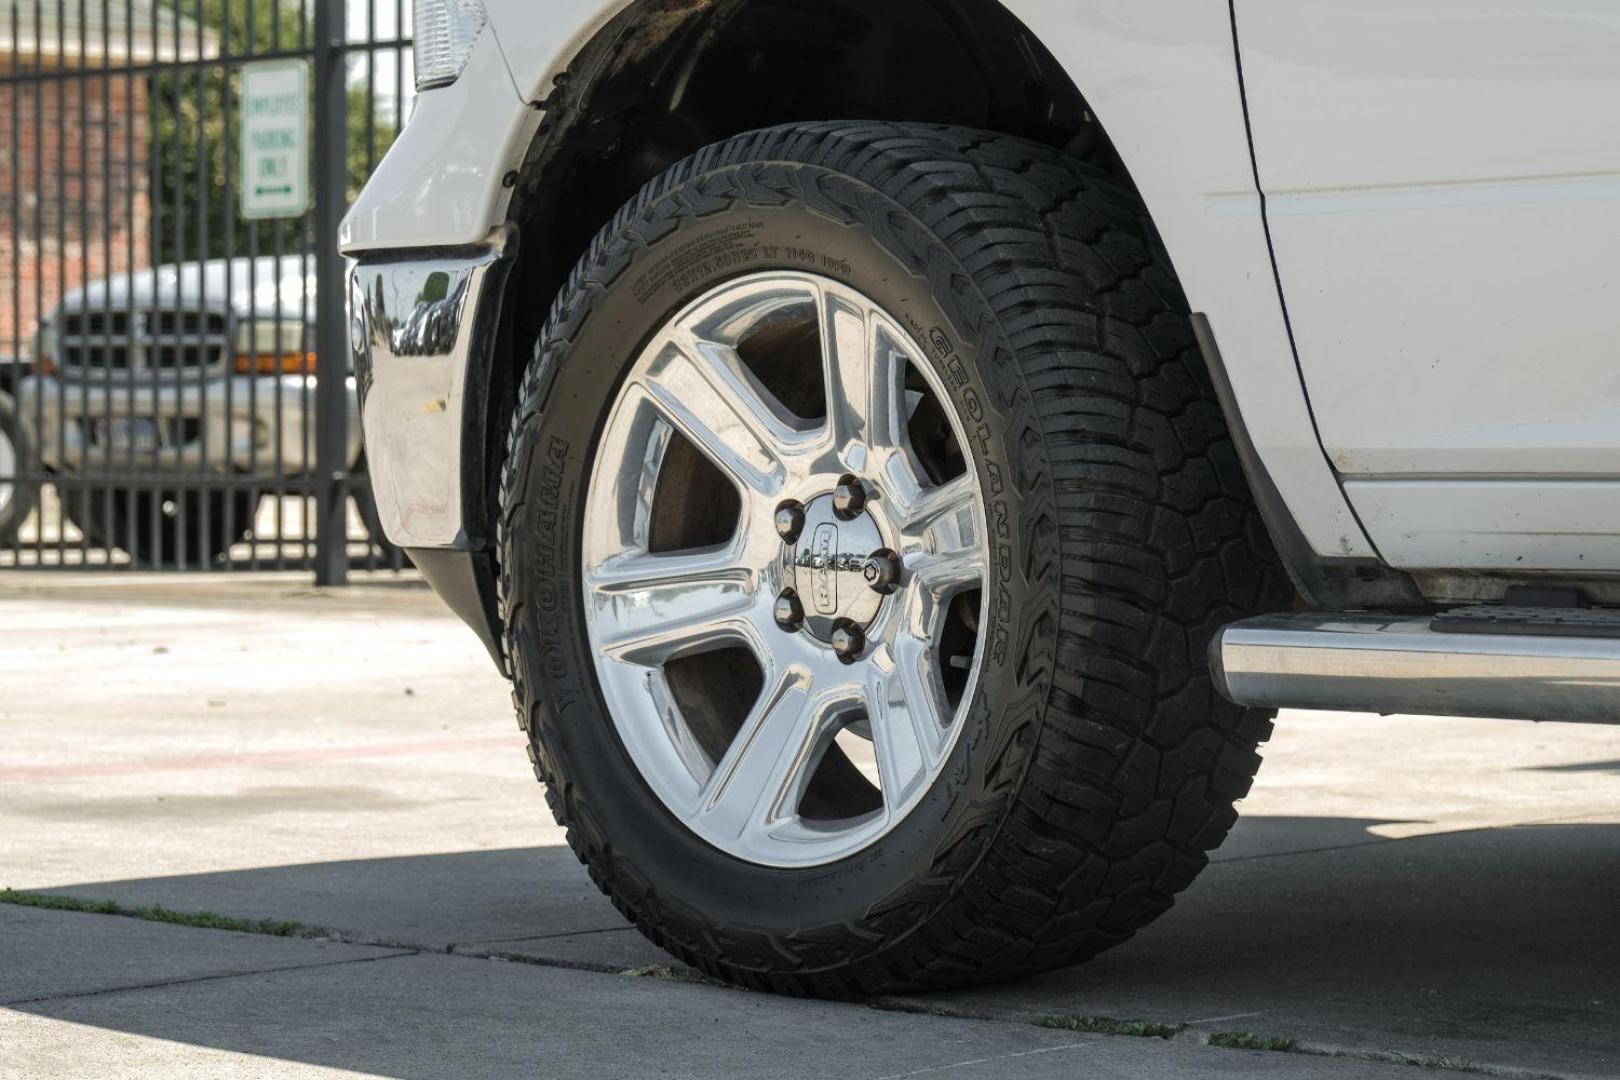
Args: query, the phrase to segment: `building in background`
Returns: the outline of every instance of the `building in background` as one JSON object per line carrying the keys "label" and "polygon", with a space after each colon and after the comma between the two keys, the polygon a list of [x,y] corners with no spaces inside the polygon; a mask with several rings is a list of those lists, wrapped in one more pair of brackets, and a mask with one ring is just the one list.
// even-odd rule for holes
{"label": "building in background", "polygon": [[0,357],[18,355],[41,316],[51,311],[64,293],[89,280],[150,265],[152,219],[151,121],[149,78],[140,65],[184,63],[219,55],[217,36],[169,7],[146,0],[13,0],[0,17],[0,184]]}

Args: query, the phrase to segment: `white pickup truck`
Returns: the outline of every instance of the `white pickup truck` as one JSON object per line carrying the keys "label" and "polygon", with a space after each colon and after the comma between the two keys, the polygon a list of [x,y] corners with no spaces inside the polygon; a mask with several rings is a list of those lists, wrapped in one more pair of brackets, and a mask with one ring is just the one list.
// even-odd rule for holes
{"label": "white pickup truck", "polygon": [[1620,23],[1601,0],[1231,0],[885,0],[419,0],[416,112],[343,225],[365,437],[385,527],[503,665],[549,805],[596,882],[646,935],[704,971],[754,987],[827,995],[987,981],[1079,961],[1123,940],[1167,909],[1229,831],[1278,707],[1620,721],[1620,268]]}
{"label": "white pickup truck", "polygon": [[[89,282],[68,292],[33,336],[30,373],[17,382],[17,412],[32,428],[40,461],[62,489],[62,511],[95,546],[120,548],[145,563],[210,562],[223,556],[254,528],[259,497],[298,492],[316,468],[314,261],[305,254],[171,263]],[[355,379],[349,375],[346,466],[363,467]],[[363,483],[355,490],[362,521],[380,533]],[[0,476],[5,476],[3,449],[0,445]]]}

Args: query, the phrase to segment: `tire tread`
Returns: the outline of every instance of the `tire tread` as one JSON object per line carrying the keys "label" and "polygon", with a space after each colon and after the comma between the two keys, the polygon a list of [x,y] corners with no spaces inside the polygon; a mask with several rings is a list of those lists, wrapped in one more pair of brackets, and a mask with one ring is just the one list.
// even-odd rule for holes
{"label": "tire tread", "polygon": [[[500,548],[505,553],[523,513],[531,459],[524,443],[545,407],[548,382],[601,291],[618,279],[633,255],[687,218],[794,198],[870,226],[889,249],[910,254],[941,290],[969,297],[962,309],[990,312],[988,323],[963,329],[998,364],[1012,364],[1010,401],[1026,451],[1014,483],[1025,493],[1025,572],[1051,601],[1017,622],[1026,694],[1008,703],[984,798],[941,843],[928,874],[904,895],[877,901],[858,922],[773,935],[757,928],[709,925],[639,876],[594,824],[588,798],[559,773],[547,748],[546,706],[523,662],[522,590],[503,557],[498,594],[514,673],[513,700],[551,809],[599,888],[652,940],[709,975],[776,992],[838,996],[1002,979],[1080,961],[1121,942],[1170,907],[1227,833],[1259,763],[1256,746],[1270,734],[1270,716],[1218,700],[1205,667],[1204,648],[1220,624],[1288,602],[1288,593],[1243,478],[1191,333],[1185,300],[1138,196],[1055,150],[1007,136],[934,125],[827,121],[750,132],[703,150],[650,183],[599,233],[557,297],[522,383],[501,480]],[[856,183],[818,183],[825,170]]]}

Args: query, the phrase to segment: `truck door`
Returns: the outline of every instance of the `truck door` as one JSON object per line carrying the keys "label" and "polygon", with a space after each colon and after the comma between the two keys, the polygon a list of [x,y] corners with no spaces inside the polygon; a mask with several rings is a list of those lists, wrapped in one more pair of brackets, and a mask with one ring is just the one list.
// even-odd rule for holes
{"label": "truck door", "polygon": [[1277,269],[1306,388],[1324,447],[1369,535],[1385,558],[1401,568],[1620,570],[1620,4],[1599,0],[1235,0],[1234,12],[1253,147]]}

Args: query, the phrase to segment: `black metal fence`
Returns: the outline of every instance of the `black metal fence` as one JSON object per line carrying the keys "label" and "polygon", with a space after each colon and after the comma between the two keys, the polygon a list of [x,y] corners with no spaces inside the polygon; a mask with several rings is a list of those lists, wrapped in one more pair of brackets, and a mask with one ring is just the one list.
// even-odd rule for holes
{"label": "black metal fence", "polygon": [[0,0],[0,567],[312,569],[320,583],[342,583],[351,564],[398,568],[401,556],[387,547],[373,508],[361,449],[336,234],[341,215],[401,126],[412,104],[409,4],[404,0]]}

